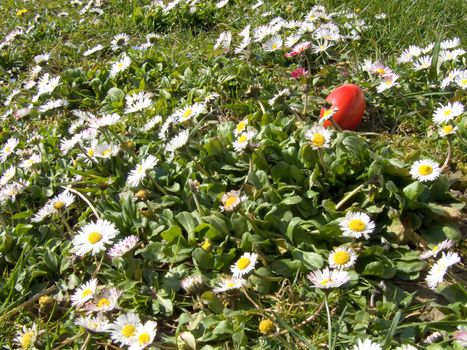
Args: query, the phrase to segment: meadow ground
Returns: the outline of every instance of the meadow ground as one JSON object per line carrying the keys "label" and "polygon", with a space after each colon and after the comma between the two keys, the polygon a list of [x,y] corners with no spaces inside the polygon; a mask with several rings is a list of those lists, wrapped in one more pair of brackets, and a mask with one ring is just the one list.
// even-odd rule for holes
{"label": "meadow ground", "polygon": [[[4,0],[0,2],[0,216],[0,347],[7,349],[253,349],[460,350],[467,346],[465,250],[467,103],[467,2],[461,0],[403,1],[220,1]],[[340,85],[347,85],[332,103],[326,103],[325,97]],[[355,84],[363,91],[366,106],[363,121],[359,121],[363,100],[356,92]]]}

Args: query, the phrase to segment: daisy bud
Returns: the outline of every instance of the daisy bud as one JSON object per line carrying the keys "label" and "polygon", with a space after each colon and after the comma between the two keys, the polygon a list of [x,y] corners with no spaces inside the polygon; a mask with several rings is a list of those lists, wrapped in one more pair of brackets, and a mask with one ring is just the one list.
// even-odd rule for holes
{"label": "daisy bud", "polygon": [[273,321],[269,319],[263,319],[259,324],[258,328],[260,333],[265,334],[272,332],[274,330],[275,326]]}
{"label": "daisy bud", "polygon": [[135,193],[135,197],[139,200],[143,200],[143,201],[147,199],[149,195],[148,191],[147,191],[143,189]]}

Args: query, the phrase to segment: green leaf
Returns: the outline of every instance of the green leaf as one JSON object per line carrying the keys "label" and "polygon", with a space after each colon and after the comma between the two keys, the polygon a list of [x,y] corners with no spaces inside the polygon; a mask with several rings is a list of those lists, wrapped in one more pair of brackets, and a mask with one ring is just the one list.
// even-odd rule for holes
{"label": "green leaf", "polygon": [[294,249],[292,252],[292,257],[293,255],[294,259],[298,259],[302,261],[304,265],[305,266],[310,270],[315,269],[319,269],[323,266],[324,262],[324,260],[321,255],[317,254],[318,253],[302,251],[298,249]]}
{"label": "green leaf", "polygon": [[294,205],[299,203],[302,202],[302,198],[299,196],[290,196],[292,197],[288,197],[283,200],[282,200],[281,204],[290,205]]}
{"label": "green leaf", "polygon": [[433,48],[432,55],[431,65],[428,74],[428,78],[432,81],[437,81],[437,69],[439,56],[440,50],[440,39],[439,41],[438,39]]}
{"label": "green leaf", "polygon": [[216,313],[222,313],[224,309],[224,307],[221,301],[216,294],[215,294],[211,291],[205,291],[201,296],[201,300],[207,305],[210,310]]}
{"label": "green leaf", "polygon": [[411,200],[417,200],[428,188],[424,185],[421,183],[417,181],[415,181],[409,185],[404,188],[403,191],[405,197]]}
{"label": "green leaf", "polygon": [[287,277],[293,277],[294,274],[298,272],[303,272],[303,263],[299,260],[285,259],[281,259],[273,262],[272,261],[271,268],[272,270],[275,274]]}
{"label": "green leaf", "polygon": [[162,238],[166,240],[169,243],[173,242],[176,239],[182,235],[182,231],[180,227],[176,225],[173,225],[168,229],[162,232],[161,234]]}

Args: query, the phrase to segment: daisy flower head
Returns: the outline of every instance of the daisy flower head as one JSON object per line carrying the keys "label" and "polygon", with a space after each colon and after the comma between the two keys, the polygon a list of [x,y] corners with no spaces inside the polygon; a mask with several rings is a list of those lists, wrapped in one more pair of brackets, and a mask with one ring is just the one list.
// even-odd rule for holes
{"label": "daisy flower head", "polygon": [[52,199],[51,198],[50,205],[56,210],[58,210],[66,208],[73,204],[75,200],[75,196],[72,194],[67,190],[65,190],[65,191],[61,193]]}
{"label": "daisy flower head", "polygon": [[149,156],[139,163],[134,170],[130,171],[127,181],[130,186],[133,187],[137,187],[142,181],[146,176],[146,172],[149,170],[153,169],[156,165],[158,161],[159,160],[155,157],[149,154]]}
{"label": "daisy flower head", "polygon": [[379,344],[372,341],[373,340],[367,339],[363,340],[359,339],[356,345],[354,345],[353,350],[382,350],[382,348]]}
{"label": "daisy flower head", "polygon": [[290,96],[290,90],[287,88],[286,88],[276,93],[270,100],[269,98],[268,103],[272,106],[284,102],[285,99],[289,96]]}
{"label": "daisy flower head", "polygon": [[456,48],[456,47],[460,45],[460,39],[457,37],[454,38],[449,40],[445,40],[441,42],[440,46],[443,50]]}
{"label": "daisy flower head", "polygon": [[252,130],[248,130],[248,131],[241,133],[233,143],[233,147],[236,152],[241,152],[245,150],[250,144],[250,140],[252,140],[256,134],[256,132]]}
{"label": "daisy flower head", "polygon": [[413,346],[409,344],[404,344],[400,346],[395,349],[396,350],[419,350]]}
{"label": "daisy flower head", "polygon": [[362,236],[367,239],[369,239],[369,235],[372,234],[375,228],[375,224],[367,214],[362,212],[347,212],[345,217],[340,220],[339,226],[343,232],[343,236],[346,237],[361,238]]}
{"label": "daisy flower head", "polygon": [[223,49],[224,52],[228,52],[230,48],[232,37],[232,36],[231,32],[227,31],[228,32],[222,32],[219,36],[214,46],[214,48],[215,50],[219,48]]}
{"label": "daisy flower head", "polygon": [[8,139],[6,143],[4,145],[0,152],[0,160],[1,162],[5,162],[8,157],[12,154],[19,143],[19,140],[15,138],[11,137],[13,138]]}
{"label": "daisy flower head", "polygon": [[49,53],[45,53],[43,54],[37,55],[34,57],[34,61],[36,64],[37,65],[43,65],[48,62],[50,58],[50,54]]}
{"label": "daisy flower head", "polygon": [[137,333],[138,327],[142,324],[138,315],[134,313],[121,314],[110,326],[112,330],[110,335],[113,340],[121,345],[131,345],[133,342]]}
{"label": "daisy flower head", "polygon": [[246,119],[241,120],[236,126],[234,131],[234,135],[237,136],[238,136],[244,132],[245,132],[248,125],[248,119],[244,118]]}
{"label": "daisy flower head", "polygon": [[342,270],[331,270],[327,267],[322,270],[318,270],[311,272],[307,277],[313,285],[313,287],[321,289],[326,289],[337,288],[343,285],[349,281],[349,275],[346,271]]}
{"label": "daisy flower head", "polygon": [[439,57],[439,61],[442,63],[452,61],[458,61],[459,57],[465,54],[466,51],[462,49],[457,49],[453,50],[444,50],[440,51]]}
{"label": "daisy flower head", "polygon": [[184,122],[197,117],[201,113],[205,112],[205,104],[201,103],[194,103],[193,105],[183,107],[183,108],[179,109],[174,112],[173,117],[180,123]]}
{"label": "daisy flower head", "polygon": [[295,45],[302,36],[302,35],[298,33],[294,33],[286,37],[284,45],[285,47],[290,48]]}
{"label": "daisy flower head", "polygon": [[433,118],[434,123],[439,124],[445,123],[451,120],[464,113],[464,106],[459,102],[454,102],[452,103],[447,103],[447,105],[442,105],[435,110]]}
{"label": "daisy flower head", "polygon": [[460,343],[462,346],[467,347],[467,327],[465,326],[458,326],[457,328],[458,330],[454,332],[453,336],[454,336],[455,341]]}
{"label": "daisy flower head", "polygon": [[457,126],[453,126],[452,124],[442,124],[439,129],[438,132],[441,137],[444,137],[455,134],[458,128]]}
{"label": "daisy flower head", "polygon": [[329,148],[330,146],[330,142],[332,134],[332,131],[329,130],[322,126],[318,125],[316,125],[306,132],[305,137],[310,143],[311,147],[316,150],[322,148]]}
{"label": "daisy flower head", "polygon": [[71,297],[72,305],[76,307],[79,307],[85,304],[85,303],[93,298],[96,292],[97,286],[97,281],[96,279],[92,279],[87,282],[79,287]]}
{"label": "daisy flower head", "polygon": [[263,50],[269,52],[277,51],[278,50],[282,49],[283,43],[282,37],[278,35],[274,35],[274,36],[268,39],[263,45]]}
{"label": "daisy flower head", "polygon": [[444,281],[444,277],[449,267],[450,267],[456,264],[461,260],[457,253],[448,252],[446,255],[443,251],[441,258],[433,265],[428,274],[425,280],[427,284],[431,289],[435,289],[438,285]]}
{"label": "daisy flower head", "polygon": [[86,57],[91,55],[97,52],[102,50],[104,47],[103,45],[99,44],[83,52],[83,56]]}
{"label": "daisy flower head", "polygon": [[112,258],[120,257],[124,255],[132,250],[140,243],[139,239],[136,235],[132,235],[123,239],[118,242],[112,247],[109,249],[108,254],[109,257]]}
{"label": "daisy flower head", "polygon": [[125,48],[128,44],[129,40],[129,36],[127,34],[123,33],[122,33],[114,36],[113,40],[111,42],[111,48],[114,52],[115,51]]}
{"label": "daisy flower head", "polygon": [[399,78],[399,75],[394,73],[393,73],[392,74],[384,76],[384,78],[382,82],[376,88],[378,93],[380,93],[389,89],[393,87],[398,85],[399,84],[395,81]]}
{"label": "daisy flower head", "polygon": [[4,186],[5,185],[12,179],[13,179],[16,173],[16,167],[14,166],[12,166],[6,170],[2,175],[0,178],[0,186]]}
{"label": "daisy flower head", "polygon": [[300,67],[294,70],[290,73],[292,79],[296,80],[307,77],[308,76],[308,72],[302,67]]}
{"label": "daisy flower head", "polygon": [[118,308],[118,298],[121,296],[122,292],[113,287],[111,288],[106,288],[100,292],[98,296],[90,303],[86,305],[86,309],[90,312],[105,312],[113,310]]}
{"label": "daisy flower head", "polygon": [[431,56],[422,56],[418,58],[417,61],[413,62],[413,69],[416,71],[425,69],[429,69],[431,67],[432,61]]}
{"label": "daisy flower head", "polygon": [[221,211],[231,212],[237,209],[241,203],[242,201],[246,200],[246,196],[241,196],[239,191],[232,190],[224,194],[223,195],[221,199],[222,201],[222,206],[220,207]]}
{"label": "daisy flower head", "polygon": [[149,345],[153,343],[157,330],[157,322],[148,320],[145,324],[140,324],[137,328],[135,336],[129,345],[129,350],[140,350],[145,348]]}
{"label": "daisy flower head", "polygon": [[178,149],[182,147],[186,144],[187,144],[189,137],[189,130],[183,130],[180,132],[173,138],[167,143],[165,150],[166,152],[173,153]]}
{"label": "daisy flower head", "polygon": [[181,282],[181,286],[188,294],[194,293],[204,286],[204,283],[201,275],[192,275],[194,276],[189,276],[182,279]]}
{"label": "daisy flower head", "polygon": [[25,350],[28,349],[35,349],[35,343],[37,339],[39,333],[37,329],[37,325],[35,323],[30,327],[23,326],[21,330],[18,330],[16,336],[14,340],[19,346],[20,348]]}
{"label": "daisy flower head", "polygon": [[463,89],[467,89],[467,70],[461,70],[457,75],[454,80],[454,81],[459,87]]}
{"label": "daisy flower head", "polygon": [[346,269],[351,267],[354,265],[357,258],[357,255],[354,250],[349,247],[341,247],[333,249],[333,251],[329,256],[329,266],[334,269]]}
{"label": "daisy flower head", "polygon": [[246,284],[246,280],[242,278],[234,277],[228,277],[222,279],[213,290],[214,293],[219,293],[235,289],[239,289]]}
{"label": "daisy flower head", "polygon": [[113,239],[120,233],[113,223],[106,220],[99,219],[94,223],[89,223],[82,227],[80,232],[74,237],[72,242],[73,246],[73,252],[80,256],[83,256],[89,252],[94,256],[100,252],[106,249],[105,245],[111,244]]}
{"label": "daisy flower head", "polygon": [[436,257],[441,251],[452,248],[455,244],[455,242],[451,240],[445,240],[431,247],[431,249],[421,254],[421,258],[423,259],[427,259],[431,257]]}
{"label": "daisy flower head", "polygon": [[110,77],[112,78],[116,77],[119,73],[124,71],[128,69],[131,64],[131,60],[125,53],[122,58],[119,60],[113,63],[110,70]]}
{"label": "daisy flower head", "polygon": [[433,181],[437,179],[441,173],[441,169],[438,163],[433,161],[429,159],[417,160],[411,167],[410,173],[414,179],[422,182]]}
{"label": "daisy flower head", "polygon": [[75,324],[88,330],[94,332],[105,332],[109,330],[110,326],[108,319],[101,314],[96,315],[95,317],[91,316],[81,316],[74,321]]}
{"label": "daisy flower head", "polygon": [[312,47],[312,51],[313,53],[318,54],[325,52],[329,49],[328,48],[332,47],[333,45],[332,43],[326,40],[321,40],[316,43],[318,44],[313,44]]}
{"label": "daisy flower head", "polygon": [[233,277],[241,277],[247,274],[253,270],[254,270],[255,266],[257,262],[258,256],[256,253],[244,253],[237,261],[234,265],[231,266],[231,271],[233,275]]}
{"label": "daisy flower head", "polygon": [[152,98],[151,100],[152,95],[151,93],[147,93],[147,92],[142,91],[138,93],[134,93],[130,95],[126,95],[125,98],[126,105],[124,110],[124,114],[126,114],[138,112],[150,107],[153,103]]}

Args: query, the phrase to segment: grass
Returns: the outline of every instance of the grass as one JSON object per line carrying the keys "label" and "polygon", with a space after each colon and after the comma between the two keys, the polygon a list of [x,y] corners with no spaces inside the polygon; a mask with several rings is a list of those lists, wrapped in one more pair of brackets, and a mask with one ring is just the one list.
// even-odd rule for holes
{"label": "grass", "polygon": [[[26,81],[35,56],[47,52],[52,56],[45,69],[53,76],[61,76],[61,85],[54,92],[55,98],[67,98],[69,107],[43,114],[36,111],[26,118],[7,117],[0,124],[0,145],[11,137],[21,138],[20,148],[41,152],[43,163],[36,173],[18,169],[14,176],[26,178],[32,186],[15,201],[0,201],[0,315],[0,347],[13,348],[13,335],[24,325],[38,324],[41,331],[40,348],[115,348],[108,336],[85,332],[73,323],[81,312],[70,305],[70,297],[79,285],[96,275],[100,284],[115,286],[123,292],[118,304],[124,310],[135,310],[144,321],[158,319],[157,347],[193,349],[193,341],[203,350],[241,348],[263,349],[322,348],[327,343],[334,349],[353,348],[357,338],[370,338],[391,350],[404,343],[422,345],[428,333],[441,330],[449,350],[461,349],[452,339],[456,326],[465,324],[466,307],[452,301],[466,299],[462,284],[449,284],[420,302],[403,283],[414,283],[420,290],[433,259],[426,263],[417,254],[446,237],[461,243],[464,197],[466,186],[465,118],[459,118],[459,138],[441,139],[432,120],[433,109],[449,100],[466,102],[465,89],[438,91],[432,79],[397,65],[396,58],[411,45],[422,46],[456,36],[467,43],[467,3],[461,0],[405,1],[324,0],[320,3],[330,11],[352,10],[372,28],[358,31],[361,38],[330,50],[329,56],[310,55],[307,110],[297,121],[297,111],[303,110],[303,86],[290,80],[290,71],[305,62],[283,58],[283,52],[266,53],[257,43],[247,58],[211,49],[222,31],[232,31],[235,40],[246,25],[258,26],[279,15],[286,19],[302,18],[316,2],[272,2],[255,11],[243,1],[232,1],[223,9],[201,5],[196,14],[189,14],[189,6],[163,17],[148,10],[149,1],[109,0],[103,7],[103,16],[82,14],[66,0],[2,1],[0,7],[5,19],[0,22],[0,39],[18,25],[25,29],[38,20],[18,44],[0,52],[0,95],[3,99]],[[332,88],[345,82],[356,82],[366,90],[367,114],[357,133],[340,133],[331,150],[315,151],[302,142],[306,130],[317,120],[323,100]],[[116,260],[71,254],[71,238],[98,215],[116,224],[122,235],[137,234],[141,241],[135,253]],[[120,145],[118,158],[87,161],[86,141],[66,155],[58,149],[61,141],[70,138],[69,126],[77,119],[70,111],[80,109],[101,114],[117,112],[123,121],[103,132],[100,140]],[[177,109],[203,99],[209,91],[220,94],[198,122],[182,124],[191,131],[188,144],[169,157],[156,131],[141,132],[141,127],[157,114],[165,118]],[[325,266],[331,250],[346,242],[361,254],[350,278],[351,289],[332,290],[327,297],[309,284],[305,274]],[[213,294],[211,290],[243,252],[259,252],[259,267],[245,292]],[[156,32],[161,36],[149,51],[128,50],[133,64],[114,79],[108,79],[109,66],[119,58],[108,46],[116,34],[127,33],[133,46],[144,42],[146,34]],[[337,224],[347,211],[363,210],[377,220],[378,236],[367,241],[343,238]],[[444,162],[449,141],[453,152],[449,170],[436,182],[425,184],[411,180],[407,168],[423,155]],[[377,94],[367,75],[359,68],[365,59],[379,60],[404,76],[402,84],[384,94]],[[88,201],[77,199],[70,209],[37,225],[29,219],[68,183]],[[258,130],[256,150],[244,153],[232,151],[233,130],[244,117]],[[157,156],[158,163],[138,188],[128,188],[126,176],[148,154]],[[153,92],[151,108],[137,113],[124,115],[124,96],[140,90]],[[222,194],[239,188],[248,199],[236,213],[220,212]],[[202,275],[205,289],[191,293],[179,288],[184,277]],[[288,101],[271,107],[267,101],[286,86],[293,91]],[[266,336],[256,329],[264,318],[273,318],[275,330]],[[23,90],[14,103],[26,108],[33,93]],[[424,321],[419,315],[435,309],[447,318]],[[306,322],[324,299],[329,301],[329,317],[322,311]],[[21,161],[19,154],[0,165],[0,174]],[[37,298],[42,291],[55,285],[54,301]],[[99,43],[108,47],[98,53],[84,58],[83,52]],[[449,276],[449,281],[461,281],[464,274],[462,265]],[[252,98],[245,92],[260,85],[260,98]],[[39,143],[28,139],[36,132],[44,137]],[[214,250],[200,248],[209,237]],[[140,187],[148,191],[142,198],[134,196]],[[190,180],[200,180],[201,189],[193,189]],[[267,10],[274,13],[264,19],[259,13]],[[21,8],[29,10],[23,17],[15,13]],[[168,131],[172,138],[179,130],[174,127]],[[0,106],[0,116],[9,109]],[[347,195],[346,204],[336,206]],[[114,97],[108,91],[120,89]],[[386,19],[374,18],[384,12]],[[116,318],[120,311],[106,315]]]}

